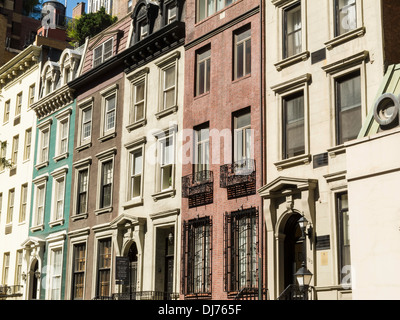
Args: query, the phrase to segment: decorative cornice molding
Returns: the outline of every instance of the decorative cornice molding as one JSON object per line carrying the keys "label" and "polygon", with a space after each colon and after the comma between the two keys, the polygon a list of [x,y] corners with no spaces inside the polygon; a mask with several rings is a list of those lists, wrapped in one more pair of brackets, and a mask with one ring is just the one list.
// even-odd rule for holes
{"label": "decorative cornice molding", "polygon": [[73,103],[74,99],[74,89],[69,88],[68,86],[64,85],[64,86],[41,99],[32,105],[32,108],[35,112],[39,120],[40,120],[67,105]]}

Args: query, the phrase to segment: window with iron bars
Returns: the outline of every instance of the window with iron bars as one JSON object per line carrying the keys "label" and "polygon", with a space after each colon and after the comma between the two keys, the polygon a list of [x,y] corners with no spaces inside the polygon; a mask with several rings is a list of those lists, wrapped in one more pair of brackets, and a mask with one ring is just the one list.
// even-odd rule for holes
{"label": "window with iron bars", "polygon": [[194,297],[211,296],[211,280],[212,274],[211,270],[212,242],[212,221],[210,217],[204,217],[183,222],[182,245],[183,252],[182,263],[182,292],[189,297],[192,296]]}
{"label": "window with iron bars", "polygon": [[225,290],[229,293],[237,292],[244,288],[258,288],[258,264],[257,259],[258,255],[259,243],[258,237],[259,231],[259,214],[257,208],[241,209],[234,212],[227,212],[225,215],[224,233],[225,249],[224,265],[225,285]]}

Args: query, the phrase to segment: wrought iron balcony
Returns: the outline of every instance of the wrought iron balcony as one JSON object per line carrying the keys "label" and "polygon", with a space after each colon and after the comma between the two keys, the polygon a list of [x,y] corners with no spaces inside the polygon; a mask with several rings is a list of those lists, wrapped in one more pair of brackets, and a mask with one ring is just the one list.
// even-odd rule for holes
{"label": "wrought iron balcony", "polygon": [[113,295],[113,299],[116,300],[175,300],[179,299],[179,295],[180,294],[176,293],[157,291],[137,291],[139,292],[123,293],[114,293]]}
{"label": "wrought iron balcony", "polygon": [[228,199],[238,198],[238,197],[250,195],[256,193],[256,163],[254,159],[242,159],[244,160],[237,161],[231,164],[225,164],[220,167],[220,188],[228,188]]}
{"label": "wrought iron balcony", "polygon": [[245,287],[244,286],[237,294],[234,299],[235,300],[259,300],[261,295],[261,300],[267,300],[268,298],[268,292],[266,288],[262,288],[261,290],[261,294],[259,294],[259,288]]}
{"label": "wrought iron balcony", "polygon": [[0,285],[0,299],[2,298],[19,297],[23,295],[23,286],[21,285],[14,285],[10,286],[6,285]]}
{"label": "wrought iron balcony", "polygon": [[213,172],[209,170],[204,170],[182,177],[182,198],[189,198],[189,208],[198,206],[208,204],[213,202]]}

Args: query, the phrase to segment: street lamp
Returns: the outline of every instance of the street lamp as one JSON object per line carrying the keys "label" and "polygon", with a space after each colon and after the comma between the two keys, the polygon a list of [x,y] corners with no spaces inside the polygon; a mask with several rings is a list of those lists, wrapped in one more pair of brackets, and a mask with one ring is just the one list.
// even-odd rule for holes
{"label": "street lamp", "polygon": [[308,221],[305,217],[306,216],[302,216],[298,221],[302,234],[303,246],[303,258],[302,265],[299,269],[294,275],[298,282],[300,291],[302,292],[304,296],[304,300],[307,300],[308,296],[307,293],[313,274],[307,269],[306,264],[306,242],[305,235],[311,236],[310,235],[310,231],[308,235],[306,232]]}

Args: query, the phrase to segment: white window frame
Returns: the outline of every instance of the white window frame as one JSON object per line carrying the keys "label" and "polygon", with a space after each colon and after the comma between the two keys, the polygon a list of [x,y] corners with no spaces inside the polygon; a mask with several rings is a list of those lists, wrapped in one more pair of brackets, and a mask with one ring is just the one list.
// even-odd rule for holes
{"label": "white window frame", "polygon": [[23,161],[27,161],[30,160],[32,143],[32,128],[28,128],[30,129],[26,129],[25,134],[24,146],[24,150]]}
{"label": "white window frame", "polygon": [[[227,7],[236,2],[238,0],[223,0],[219,1],[215,0],[196,0],[196,23],[198,23],[204,20]],[[200,1],[204,2],[203,6],[204,4],[205,16],[200,18],[199,14],[201,5]],[[211,3],[213,3],[212,7],[214,7],[209,12],[210,4]],[[222,2],[222,5],[219,5],[219,2]],[[227,1],[231,1],[228,4]]]}
{"label": "white window frame", "polygon": [[[233,34],[234,40],[234,63],[233,67],[234,71],[234,80],[240,79],[247,76],[251,75],[252,57],[252,29],[250,24],[238,30],[235,30]],[[238,59],[239,45],[243,45],[242,49],[243,63],[242,67],[243,69],[243,73],[240,77],[238,74]],[[246,65],[247,58],[246,50],[246,46],[249,40],[250,42],[250,70],[247,70]],[[245,38],[241,40],[238,40],[238,37],[248,32],[250,34]]]}
{"label": "white window frame", "polygon": [[[147,121],[147,103],[148,79],[149,69],[150,68],[146,67],[142,69],[131,74],[126,77],[130,82],[130,99],[129,118],[127,121],[126,129],[130,132],[135,129],[140,127],[146,125]],[[143,112],[143,119],[136,119],[136,109],[135,107],[137,103],[136,100],[136,86],[144,82],[144,89]]]}
{"label": "white window frame", "polygon": [[[32,181],[34,185],[34,198],[33,215],[32,224],[30,230],[31,232],[40,231],[44,229],[44,224],[46,209],[46,196],[47,188],[48,174],[44,174],[36,178]],[[43,199],[41,204],[38,198],[39,194],[39,190],[43,190]],[[39,216],[39,209],[42,208],[43,212],[42,216]]]}
{"label": "white window frame", "polygon": [[[101,116],[100,131],[100,135],[99,140],[104,141],[108,139],[116,136],[117,119],[118,111],[117,112],[118,106],[118,83],[111,86],[100,92],[102,101],[101,104]],[[112,128],[106,129],[108,113],[114,113],[114,124]],[[114,109],[110,112],[107,108],[107,102],[114,97]]]}
{"label": "white window frame", "polygon": [[35,94],[36,88],[36,84],[34,84],[36,83],[32,84],[29,88],[28,107],[32,105],[35,101]]}
{"label": "white window frame", "polygon": [[16,99],[15,114],[14,118],[17,118],[21,116],[22,110],[22,105],[23,93],[22,91],[18,93],[16,97]]}
{"label": "white window frame", "polygon": [[[62,281],[64,257],[64,239],[66,235],[62,234],[52,238],[47,239],[49,243],[48,248],[48,255],[49,259],[48,266],[48,273],[46,277],[46,300],[57,300],[61,299],[63,291],[62,290]],[[55,255],[54,255],[56,251],[60,252],[59,254],[61,259],[60,264],[60,269],[57,274],[54,266],[54,262]],[[53,286],[56,277],[59,283],[59,299],[54,299],[53,294]]]}
{"label": "white window frame", "polygon": [[[65,220],[64,218],[65,214],[65,209],[66,181],[67,177],[68,167],[63,167],[56,170],[51,173],[52,177],[52,199],[51,212],[49,226],[53,227],[57,225],[63,225]],[[61,198],[59,196],[59,191],[60,183],[64,184],[63,185],[63,190]],[[61,216],[58,212],[58,204],[60,201],[62,204],[62,211]]]}
{"label": "white window frame", "polygon": [[13,221],[14,210],[15,204],[15,198],[16,194],[15,192],[15,188],[12,188],[8,190],[8,195],[7,210],[6,225],[11,225]]}
{"label": "white window frame", "polygon": [[19,135],[17,135],[13,137],[12,149],[11,162],[13,168],[15,168],[17,166],[18,158],[19,140]]}
{"label": "white window frame", "polygon": [[[114,55],[114,41],[113,36],[95,48],[93,50],[93,68],[94,68],[101,64],[110,58]],[[105,52],[105,47],[110,41],[111,43],[111,48],[110,52]],[[96,52],[102,52],[98,55],[100,56],[96,58]]]}
{"label": "white window frame", "polygon": [[[38,147],[36,164],[35,166],[37,170],[38,170],[43,167],[48,166],[49,162],[50,137],[51,133],[51,128],[52,120],[51,118],[47,120],[38,125],[39,134],[38,141]],[[44,134],[48,131],[48,135],[46,141],[44,141]],[[44,160],[42,157],[43,153],[43,152],[44,151],[46,152]]]}
{"label": "white window frame", "polygon": [[3,120],[3,124],[5,124],[9,122],[10,114],[11,100],[7,100],[4,105],[4,111]]}
{"label": "white window frame", "polygon": [[[82,300],[85,300],[85,294],[87,270],[88,258],[88,231],[82,230],[69,235],[70,240],[69,247],[73,249],[68,251],[68,266],[73,266],[68,270],[69,278],[71,281],[71,285],[67,286],[66,295],[65,299],[73,299],[74,282],[75,258],[75,246],[85,244],[85,266],[83,272],[84,276],[83,281],[83,295]],[[78,300],[77,298],[73,300]]]}
{"label": "white window frame", "polygon": [[[72,112],[72,108],[68,108],[55,116],[57,120],[57,124],[56,145],[56,150],[54,160],[57,161],[68,157],[69,153],[69,145],[70,123],[70,116]],[[66,125],[66,135],[64,138],[62,135],[62,128],[65,123]],[[66,146],[66,150],[61,150],[63,143],[64,142]]]}
{"label": "white window frame", "polygon": [[[1,142],[0,143],[0,157],[5,158],[6,160],[7,154],[7,141],[3,141]],[[1,164],[0,165],[0,172],[4,172],[6,167],[5,165]]]}
{"label": "white window frame", "polygon": [[28,211],[28,183],[25,183],[21,185],[20,203],[19,218],[19,223],[21,223],[25,221],[26,220],[26,216],[28,212],[27,209]]}
{"label": "white window frame", "polygon": [[[77,146],[75,150],[80,151],[92,145],[93,127],[93,109],[94,101],[93,97],[89,97],[89,98],[82,101],[78,104],[79,119],[79,123],[77,137]],[[90,123],[90,135],[84,139],[83,135],[84,125]],[[91,110],[91,114],[90,121],[88,121],[84,122],[84,113],[89,110]]]}
{"label": "white window frame", "polygon": [[[164,116],[168,115],[172,113],[176,113],[178,108],[178,87],[179,63],[180,53],[181,52],[177,51],[160,61],[155,63],[159,70],[159,96],[158,111],[155,115],[157,119],[159,119]],[[165,71],[173,67],[175,68],[174,73],[175,81],[173,86],[165,88]],[[165,97],[166,92],[174,89],[174,99],[172,105],[167,107],[165,105],[166,102]]]}
{"label": "white window frame", "polygon": [[[75,172],[74,181],[74,192],[73,203],[74,207],[72,217],[73,221],[77,219],[83,218],[87,218],[88,214],[89,191],[90,179],[90,174],[91,158],[87,158],[80,161],[74,163]],[[87,187],[86,194],[86,201],[85,212],[78,212],[78,206],[80,203],[79,197],[80,195],[80,173],[87,170],[87,178],[86,189]]]}
{"label": "white window frame", "polygon": [[[115,155],[117,150],[115,147],[104,151],[96,155],[98,162],[97,196],[95,215],[113,211],[113,194],[115,186],[114,187],[115,179]],[[106,206],[102,205],[102,201],[101,196],[102,198],[103,178],[103,165],[108,162],[111,162],[111,180],[110,201],[110,205]]]}
{"label": "white window frame", "polygon": [[111,241],[110,256],[111,254],[110,260],[111,258],[110,265],[110,277],[109,284],[109,296],[113,286],[112,282],[113,268],[113,262],[114,242],[112,239],[112,234],[110,231],[106,231],[100,232],[97,228],[93,228],[95,233],[94,257],[93,262],[93,270],[95,271],[92,275],[93,279],[92,284],[92,294],[94,298],[97,294],[97,291],[99,283],[98,275],[99,271],[99,242],[102,240],[110,239]]}

